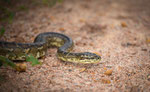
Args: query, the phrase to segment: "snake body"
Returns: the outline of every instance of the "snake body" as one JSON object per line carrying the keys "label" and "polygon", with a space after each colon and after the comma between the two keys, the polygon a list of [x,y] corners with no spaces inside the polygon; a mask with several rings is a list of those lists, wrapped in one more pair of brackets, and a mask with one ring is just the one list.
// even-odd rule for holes
{"label": "snake body", "polygon": [[50,32],[46,32],[38,35],[35,39],[33,43],[20,43],[12,42],[0,41],[0,55],[4,56],[11,60],[24,60],[26,59],[26,55],[32,55],[37,58],[38,58],[42,57],[46,55],[46,52],[49,47],[56,47],[58,48],[57,53],[57,57],[62,60],[64,61],[78,63],[85,63],[83,64],[92,63],[96,63],[100,61],[101,57],[93,53],[88,52],[80,53],[73,53],[69,52],[71,51],[73,47],[73,43],[72,39],[65,35],[60,33]]}

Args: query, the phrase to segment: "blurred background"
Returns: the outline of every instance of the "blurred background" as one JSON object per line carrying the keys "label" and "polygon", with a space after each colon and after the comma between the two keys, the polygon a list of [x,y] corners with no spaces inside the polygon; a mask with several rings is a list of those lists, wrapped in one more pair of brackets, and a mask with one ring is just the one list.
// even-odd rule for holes
{"label": "blurred background", "polygon": [[65,62],[61,62],[55,55],[57,50],[55,49],[49,49],[46,58],[39,60],[43,64],[33,67],[28,63],[24,62],[27,67],[26,72],[21,73],[9,67],[4,67],[0,68],[0,73],[2,77],[2,81],[0,78],[0,92],[26,92],[39,92],[43,91],[54,92],[100,92],[149,92],[150,90],[150,22],[150,0],[0,0],[0,32],[1,40],[5,41],[26,43],[33,42],[35,37],[40,33],[47,32],[57,32],[65,34],[72,38],[75,44],[73,52],[91,52],[98,53],[103,58],[99,64],[86,66],[84,65],[78,65]]}

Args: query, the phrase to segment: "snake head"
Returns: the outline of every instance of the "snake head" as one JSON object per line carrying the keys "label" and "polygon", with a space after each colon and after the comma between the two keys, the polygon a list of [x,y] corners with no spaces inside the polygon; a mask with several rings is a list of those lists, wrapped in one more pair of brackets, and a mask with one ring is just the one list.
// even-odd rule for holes
{"label": "snake head", "polygon": [[80,61],[81,59],[81,62],[86,64],[91,63],[96,63],[100,62],[101,58],[100,56],[94,53],[86,52],[84,52],[81,56]]}

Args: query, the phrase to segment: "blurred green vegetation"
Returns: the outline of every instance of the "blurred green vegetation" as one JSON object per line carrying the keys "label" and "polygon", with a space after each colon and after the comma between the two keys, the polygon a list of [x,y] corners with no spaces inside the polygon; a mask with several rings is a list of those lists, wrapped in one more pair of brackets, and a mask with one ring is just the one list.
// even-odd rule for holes
{"label": "blurred green vegetation", "polygon": [[7,58],[3,56],[0,56],[0,60],[1,66],[3,65],[7,67],[7,66],[11,66],[12,68],[16,68],[16,64],[15,64]]}
{"label": "blurred green vegetation", "polygon": [[[26,4],[24,4],[24,2],[31,2],[31,5],[33,2],[33,6],[40,5],[48,6],[49,7],[53,7],[58,1],[58,3],[62,3],[64,1],[62,0],[33,0],[29,1],[21,0],[0,0],[0,21],[9,22],[7,23],[12,23],[15,16],[16,12],[22,11],[26,11],[29,10],[29,6],[28,8]],[[20,5],[16,7],[16,6],[14,5],[18,3],[21,3],[21,4]],[[23,4],[22,4],[21,2],[23,2]]]}
{"label": "blurred green vegetation", "polygon": [[0,17],[0,21],[7,21],[8,23],[12,23],[15,13],[8,8],[1,6],[0,7],[0,13],[1,13]]}
{"label": "blurred green vegetation", "polygon": [[26,57],[26,61],[31,62],[31,65],[34,66],[40,64],[41,64],[38,60],[37,58],[36,58],[32,55],[29,56],[28,54]]}
{"label": "blurred green vegetation", "polygon": [[50,6],[50,7],[54,6],[57,2],[62,3],[64,1],[62,0],[42,0],[43,4]]}
{"label": "blurred green vegetation", "polygon": [[[12,23],[16,13],[17,12],[22,11],[26,11],[30,9],[24,4],[22,4],[16,7],[14,7],[16,3],[19,3],[24,1],[25,3],[25,0],[0,0],[0,21],[9,22],[7,23]],[[39,4],[50,7],[54,6],[57,2],[60,3],[64,2],[62,1],[64,0],[32,0],[30,2],[32,3],[36,3],[36,5],[40,5]],[[16,64],[7,58],[3,56],[0,56],[0,66],[4,65],[5,66],[9,66],[13,68],[16,68]],[[26,57],[26,61],[31,62],[32,66],[39,64],[41,64],[38,60],[38,59],[31,55],[27,55]],[[0,29],[0,38],[4,35],[5,31],[5,28],[2,26]]]}
{"label": "blurred green vegetation", "polygon": [[6,28],[2,27],[0,29],[0,38],[4,35],[5,31],[5,29]]}
{"label": "blurred green vegetation", "polygon": [[[5,57],[0,55],[0,68],[2,65],[7,66],[11,66],[12,68],[16,68],[16,66],[12,61]],[[33,63],[32,64],[32,66],[39,64],[41,64],[38,60],[38,59],[31,55],[29,56],[30,55],[26,55],[26,61]],[[2,37],[5,32],[5,28],[3,27],[1,27],[0,30],[0,37]]]}

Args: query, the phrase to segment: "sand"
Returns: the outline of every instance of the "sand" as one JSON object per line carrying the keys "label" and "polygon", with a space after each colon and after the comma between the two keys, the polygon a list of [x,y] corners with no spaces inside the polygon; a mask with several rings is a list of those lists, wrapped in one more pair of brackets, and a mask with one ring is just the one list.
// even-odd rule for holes
{"label": "sand", "polygon": [[23,43],[33,42],[35,37],[40,33],[45,32],[57,32],[65,34],[71,38],[72,38],[75,44],[73,52],[91,52],[98,53],[102,58],[100,63],[87,65],[70,63],[61,61],[62,60],[57,59],[56,54],[57,49],[53,48],[48,50],[47,55],[42,59],[38,59],[43,64],[32,67],[29,62],[24,62],[27,66],[26,72],[18,72],[13,69],[9,67],[0,67],[0,73],[3,79],[0,83],[0,91],[3,92],[150,92],[150,25],[150,0],[65,0],[61,3],[57,3],[54,7],[50,7],[43,5],[38,4],[36,5],[28,1],[18,2],[13,9],[15,11],[19,5],[25,4],[28,10],[22,11],[17,11],[14,18],[12,23],[0,22],[7,30],[2,39],[6,41],[25,42]]}

